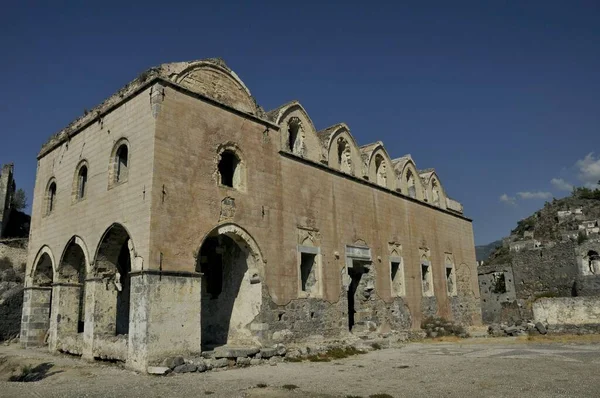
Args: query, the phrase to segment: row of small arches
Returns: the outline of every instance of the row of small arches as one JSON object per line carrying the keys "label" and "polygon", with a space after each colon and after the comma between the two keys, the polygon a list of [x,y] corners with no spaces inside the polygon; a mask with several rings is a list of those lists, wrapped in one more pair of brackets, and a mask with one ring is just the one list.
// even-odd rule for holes
{"label": "row of small arches", "polygon": [[281,146],[284,151],[306,159],[325,164],[332,168],[344,173],[367,180],[375,184],[403,194],[418,200],[429,202],[439,207],[446,208],[446,196],[438,177],[433,169],[418,171],[412,157],[408,155],[392,160],[380,141],[375,143],[359,147],[350,133],[348,126],[342,123],[320,131],[316,131],[313,124],[305,110],[298,102],[294,101],[268,113],[268,117],[280,127],[281,135]]}

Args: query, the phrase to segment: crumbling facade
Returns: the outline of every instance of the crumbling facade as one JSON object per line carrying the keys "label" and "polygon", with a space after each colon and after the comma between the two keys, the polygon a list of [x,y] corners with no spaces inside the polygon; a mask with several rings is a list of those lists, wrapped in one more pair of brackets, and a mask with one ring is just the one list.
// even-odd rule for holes
{"label": "crumbling facade", "polygon": [[410,155],[392,160],[381,142],[359,147],[344,123],[317,132],[305,109],[296,101],[264,113],[241,80],[219,59],[193,62],[166,64],[148,71],[51,139],[39,154],[34,198],[21,338],[24,346],[43,344],[46,338],[51,349],[97,358],[127,361],[128,367],[141,370],[169,355],[198,351],[220,345],[259,345],[279,341],[292,341],[315,336],[330,337],[418,328],[424,316],[437,315],[468,325],[479,325],[481,317],[472,226],[459,203],[448,197],[434,169],[419,172]]}
{"label": "crumbling facade", "polygon": [[12,198],[15,193],[16,185],[13,176],[14,167],[13,164],[5,164],[0,171],[0,238],[4,237],[5,232],[7,228],[11,211]]}
{"label": "crumbling facade", "polygon": [[513,252],[511,263],[478,266],[478,274],[482,304],[482,318],[485,323],[509,323],[519,320],[533,319],[532,307],[536,300],[544,298],[600,296],[600,241],[597,237],[578,244],[571,240],[547,244],[542,247],[525,249]]}

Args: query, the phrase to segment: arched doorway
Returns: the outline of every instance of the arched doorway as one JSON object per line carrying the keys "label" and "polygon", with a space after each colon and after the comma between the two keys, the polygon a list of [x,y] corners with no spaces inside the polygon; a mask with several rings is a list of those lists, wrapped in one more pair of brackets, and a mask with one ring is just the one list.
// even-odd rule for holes
{"label": "arched doorway", "polygon": [[249,326],[260,312],[262,301],[262,284],[263,272],[262,257],[257,245],[247,232],[235,225],[230,224],[218,227],[205,237],[199,252],[197,260],[196,271],[203,273],[202,281],[201,312],[201,342],[203,350],[224,345],[237,345],[254,344],[258,342]]}
{"label": "arched doorway", "polygon": [[589,270],[589,274],[594,274],[592,275],[600,274],[600,256],[597,252],[593,250],[589,250],[586,257],[587,261],[587,265]]}
{"label": "arched doorway", "polygon": [[87,258],[83,243],[80,238],[72,238],[67,245],[64,251],[58,270],[58,281],[65,284],[61,286],[61,295],[62,299],[59,304],[59,313],[61,317],[61,327],[64,332],[73,333],[81,333],[84,331],[85,315],[85,281],[87,277]]}
{"label": "arched doorway", "polygon": [[38,287],[50,287],[53,282],[53,263],[49,253],[46,251],[41,252],[33,269],[32,278],[33,286]]}
{"label": "arched doorway", "polygon": [[97,249],[95,265],[95,273],[105,281],[106,291],[99,297],[100,292],[96,292],[95,315],[95,323],[94,328],[98,334],[119,335],[127,335],[129,331],[130,289],[130,279],[131,265],[134,254],[133,243],[127,230],[121,224],[113,224],[105,233]]}
{"label": "arched doorway", "polygon": [[39,252],[34,261],[31,272],[28,286],[25,290],[24,296],[23,317],[21,328],[21,343],[24,347],[45,345],[49,327],[52,303],[52,287],[54,276],[54,263],[52,254],[48,247],[44,246]]}

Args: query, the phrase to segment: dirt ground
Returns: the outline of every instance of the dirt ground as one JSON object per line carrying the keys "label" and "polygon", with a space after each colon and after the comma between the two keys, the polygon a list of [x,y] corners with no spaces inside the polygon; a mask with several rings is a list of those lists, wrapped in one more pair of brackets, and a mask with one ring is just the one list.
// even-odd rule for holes
{"label": "dirt ground", "polygon": [[[600,379],[597,375],[600,368],[600,337],[596,337],[542,338],[531,340],[524,338],[470,339],[448,342],[411,343],[402,348],[379,350],[341,360],[326,362],[281,363],[274,366],[268,364],[249,368],[167,376],[142,375],[111,364],[86,362],[77,358],[63,355],[52,355],[41,350],[23,350],[16,345],[0,346],[0,397],[229,397],[462,397],[600,397]],[[36,375],[42,380],[28,382],[10,382],[8,378],[21,375],[28,365],[30,378]]]}

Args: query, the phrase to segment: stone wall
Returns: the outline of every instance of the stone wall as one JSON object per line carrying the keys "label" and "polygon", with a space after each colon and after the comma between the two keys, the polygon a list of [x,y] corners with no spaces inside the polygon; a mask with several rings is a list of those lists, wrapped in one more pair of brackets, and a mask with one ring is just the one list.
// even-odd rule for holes
{"label": "stone wall", "polygon": [[[553,246],[519,251],[513,253],[512,264],[480,266],[478,270],[481,295],[483,320],[488,323],[512,322],[518,319],[532,319],[532,305],[536,300],[546,297],[556,297],[595,296],[600,295],[600,275],[590,274],[583,258],[589,250],[599,250],[600,242],[594,241],[587,241],[580,245],[572,241],[557,243]],[[502,272],[505,276],[506,292],[498,292],[491,288],[494,284],[494,275],[498,275]]]}
{"label": "stone wall", "polygon": [[12,240],[0,240],[0,341],[17,336],[20,330],[21,315],[23,299],[23,285],[25,273],[25,267],[27,255],[27,240],[10,239]]}
{"label": "stone wall", "polygon": [[513,256],[513,269],[517,298],[529,300],[546,295],[561,297],[569,297],[573,295],[574,283],[578,274],[578,267],[575,256],[576,242],[561,242],[550,248],[542,248],[517,252]]}
{"label": "stone wall", "polygon": [[3,165],[0,171],[0,238],[3,238],[5,230],[8,224],[11,211],[11,201],[15,191],[15,184],[13,178],[13,164],[6,164],[8,165]]}
{"label": "stone wall", "polygon": [[481,298],[482,318],[485,323],[493,323],[504,322],[511,323],[520,318],[520,313],[516,294],[512,264],[500,264],[498,265],[486,265],[478,267],[478,275]]}
{"label": "stone wall", "polygon": [[546,298],[540,299],[533,303],[533,313],[535,321],[539,321],[552,325],[573,325],[600,324],[600,297],[562,297],[560,298]]}

